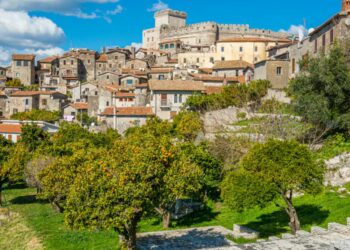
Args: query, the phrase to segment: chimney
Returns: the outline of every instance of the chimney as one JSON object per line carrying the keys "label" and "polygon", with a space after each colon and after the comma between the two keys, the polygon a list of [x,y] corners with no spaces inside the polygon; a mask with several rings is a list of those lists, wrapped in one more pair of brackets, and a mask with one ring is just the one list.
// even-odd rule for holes
{"label": "chimney", "polygon": [[134,59],[136,58],[136,49],[133,45],[130,49],[131,53],[131,58]]}

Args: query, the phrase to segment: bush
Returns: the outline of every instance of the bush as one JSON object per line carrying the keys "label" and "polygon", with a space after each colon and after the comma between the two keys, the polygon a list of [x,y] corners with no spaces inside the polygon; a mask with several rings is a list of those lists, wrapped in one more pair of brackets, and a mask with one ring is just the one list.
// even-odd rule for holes
{"label": "bush", "polygon": [[57,111],[36,110],[35,110],[33,110],[26,112],[22,112],[14,114],[11,117],[11,119],[20,120],[26,120],[39,121],[43,121],[53,123],[57,121],[61,118],[61,112]]}
{"label": "bush", "polygon": [[187,109],[194,111],[206,112],[207,111],[216,110],[226,108],[232,106],[242,107],[252,102],[258,105],[261,101],[261,98],[267,94],[268,89],[270,85],[270,82],[265,80],[256,80],[258,81],[253,81],[248,84],[232,85],[225,87],[221,93],[209,95],[194,95],[188,98],[184,106]]}

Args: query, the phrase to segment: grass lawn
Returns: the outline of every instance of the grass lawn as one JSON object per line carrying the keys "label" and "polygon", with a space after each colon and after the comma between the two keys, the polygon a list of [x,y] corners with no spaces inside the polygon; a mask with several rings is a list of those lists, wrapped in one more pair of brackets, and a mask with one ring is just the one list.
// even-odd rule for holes
{"label": "grass lawn", "polygon": [[[35,190],[27,188],[14,188],[5,191],[5,196],[7,203],[7,207],[16,212],[23,218],[23,222],[38,238],[45,249],[63,249],[67,250],[72,249],[76,250],[83,249],[118,249],[117,234],[111,231],[96,232],[94,231],[71,231],[64,226],[63,221],[63,215],[54,212],[49,204],[39,202],[35,200]],[[262,237],[266,237],[272,235],[278,235],[285,232],[289,232],[287,215],[282,211],[273,205],[263,209],[256,208],[240,213],[234,212],[224,206],[220,203],[209,202],[207,208],[197,214],[186,217],[181,220],[172,222],[172,229],[219,225],[231,229],[234,223],[245,225],[260,232]],[[350,217],[350,196],[329,192],[313,197],[307,195],[294,200],[304,230],[310,230],[311,226],[315,225],[326,227],[328,222],[336,222],[345,224],[348,216]],[[138,231],[142,232],[162,230],[161,220],[155,218],[144,219],[140,224]],[[24,249],[26,248],[16,247],[12,249]]]}
{"label": "grass lawn", "polygon": [[[107,250],[118,249],[118,238],[116,233],[112,231],[96,232],[98,231],[71,231],[63,225],[63,215],[55,212],[53,210],[49,204],[36,201],[35,196],[35,190],[28,188],[14,188],[4,191],[7,204],[11,211],[14,211],[24,218],[26,226],[33,230],[45,249],[80,250],[78,249]],[[18,249],[26,249],[24,248],[15,247],[11,248],[7,248],[7,250]]]}

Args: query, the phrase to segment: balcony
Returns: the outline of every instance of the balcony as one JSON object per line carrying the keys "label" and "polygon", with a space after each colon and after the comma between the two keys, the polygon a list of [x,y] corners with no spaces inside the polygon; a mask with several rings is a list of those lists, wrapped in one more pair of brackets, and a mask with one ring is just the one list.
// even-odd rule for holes
{"label": "balcony", "polygon": [[162,109],[171,109],[172,105],[172,103],[170,101],[166,100],[161,100],[160,107]]}
{"label": "balcony", "polygon": [[63,75],[62,73],[62,77],[63,79],[72,80],[78,80],[78,74],[74,73],[64,73]]}

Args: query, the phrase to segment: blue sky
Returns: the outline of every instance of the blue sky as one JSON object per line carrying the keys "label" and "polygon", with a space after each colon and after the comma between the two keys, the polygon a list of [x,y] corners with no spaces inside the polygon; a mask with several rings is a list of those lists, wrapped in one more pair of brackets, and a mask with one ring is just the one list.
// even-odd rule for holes
{"label": "blue sky", "polygon": [[10,52],[29,52],[36,53],[39,57],[62,52],[72,47],[77,47],[99,50],[104,46],[123,46],[142,42],[142,30],[154,26],[153,14],[155,10],[168,7],[188,12],[188,23],[195,23],[205,21],[214,21],[220,23],[248,24],[252,27],[276,30],[288,30],[291,25],[303,25],[305,20],[307,29],[317,26],[340,10],[341,0],[297,0],[291,1],[263,0],[248,0],[242,1],[228,0],[122,0],[0,0],[0,64],[8,61]]}

